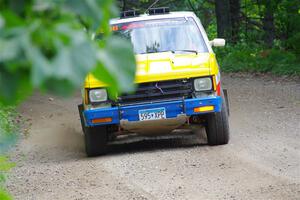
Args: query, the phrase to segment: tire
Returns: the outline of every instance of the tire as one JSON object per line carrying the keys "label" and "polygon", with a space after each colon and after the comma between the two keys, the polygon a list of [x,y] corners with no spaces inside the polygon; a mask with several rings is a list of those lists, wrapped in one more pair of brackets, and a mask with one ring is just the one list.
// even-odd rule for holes
{"label": "tire", "polygon": [[92,127],[87,127],[83,116],[83,106],[81,103],[78,107],[81,123],[82,129],[84,133],[85,146],[86,154],[90,157],[102,155],[106,153],[107,151],[108,134],[106,126]]}
{"label": "tire", "polygon": [[230,135],[229,131],[228,114],[227,110],[226,101],[223,94],[222,95],[222,103],[221,112],[213,113],[208,115],[207,118],[206,130],[208,142],[208,144],[213,146],[216,145],[223,145],[228,143],[229,141],[229,135]]}
{"label": "tire", "polygon": [[85,147],[87,156],[90,157],[99,156],[105,154],[107,151],[107,144],[108,138],[107,127],[105,126],[102,126],[98,127],[85,127],[84,135],[85,143]]}

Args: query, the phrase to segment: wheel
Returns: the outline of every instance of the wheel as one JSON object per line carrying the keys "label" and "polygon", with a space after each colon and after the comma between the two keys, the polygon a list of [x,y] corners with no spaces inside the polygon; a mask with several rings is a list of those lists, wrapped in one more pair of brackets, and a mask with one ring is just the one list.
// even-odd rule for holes
{"label": "wheel", "polygon": [[84,108],[83,109],[83,104],[79,104],[81,105],[78,105],[78,109],[81,123],[82,130],[84,133],[84,131],[85,127],[84,129],[85,124],[83,116],[83,112]]}
{"label": "wheel", "polygon": [[220,145],[227,144],[229,141],[229,129],[228,116],[226,102],[226,98],[225,100],[223,93],[222,95],[222,103],[221,112],[209,114],[207,117],[206,130],[209,145]]}
{"label": "wheel", "polygon": [[105,126],[91,127],[87,127],[83,116],[83,106],[81,103],[78,107],[81,123],[82,129],[84,133],[85,147],[87,156],[91,157],[105,154],[107,150],[108,134],[107,127]]}
{"label": "wheel", "polygon": [[100,126],[98,127],[85,127],[84,130],[85,147],[87,156],[92,157],[102,155],[106,153],[107,151],[107,143],[108,139],[107,128],[106,126]]}

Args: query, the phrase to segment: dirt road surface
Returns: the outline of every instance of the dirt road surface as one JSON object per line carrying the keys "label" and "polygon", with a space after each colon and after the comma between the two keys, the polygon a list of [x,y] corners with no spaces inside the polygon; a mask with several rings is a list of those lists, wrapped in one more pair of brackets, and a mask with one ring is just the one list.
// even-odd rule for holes
{"label": "dirt road surface", "polygon": [[124,145],[116,145],[111,147],[111,153],[105,156],[94,158],[85,158],[83,140],[76,106],[80,101],[80,96],[70,99],[64,99],[36,94],[20,107],[20,111],[26,120],[24,134],[11,154],[11,159],[18,164],[12,171],[7,186],[15,198],[20,200],[35,199],[39,200],[68,199],[118,199],[154,200],[159,199],[167,200],[174,199],[260,199],[300,200],[300,83],[296,81],[277,80],[269,77],[257,77],[245,75],[225,75],[224,84],[228,90],[230,96],[231,114],[230,118],[231,134],[231,140],[229,145],[214,147],[207,146],[205,140],[196,141],[188,141],[179,139],[142,141]]}

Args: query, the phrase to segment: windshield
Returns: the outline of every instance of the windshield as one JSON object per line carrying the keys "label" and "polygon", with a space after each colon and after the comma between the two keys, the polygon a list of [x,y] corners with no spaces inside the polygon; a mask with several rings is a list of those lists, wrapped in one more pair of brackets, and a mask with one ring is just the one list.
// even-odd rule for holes
{"label": "windshield", "polygon": [[171,19],[150,20],[134,22],[113,25],[112,29],[115,35],[116,34],[131,40],[136,54],[140,54],[162,52],[168,51],[177,52],[175,51],[181,52],[192,53],[194,52],[199,53],[208,52],[207,48],[200,31],[196,23],[193,18],[175,18]]}

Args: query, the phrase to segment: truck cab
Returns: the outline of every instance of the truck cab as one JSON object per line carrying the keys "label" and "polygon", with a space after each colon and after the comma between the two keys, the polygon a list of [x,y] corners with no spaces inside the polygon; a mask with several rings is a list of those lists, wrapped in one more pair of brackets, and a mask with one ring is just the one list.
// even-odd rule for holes
{"label": "truck cab", "polygon": [[124,12],[121,17],[110,21],[112,32],[131,41],[133,46],[137,64],[135,81],[136,91],[130,94],[120,94],[114,99],[109,98],[106,85],[91,75],[87,77],[84,86],[83,104],[79,105],[79,110],[85,141],[86,152],[88,156],[96,156],[106,153],[108,144],[118,140],[122,137],[143,135],[147,137],[172,134],[173,130],[194,125],[205,127],[209,145],[220,145],[227,144],[229,140],[228,109],[228,103],[222,88],[220,71],[212,46],[225,46],[225,40],[221,39],[209,41],[201,22],[193,12],[171,12],[166,8],[150,9],[147,14],[139,15],[134,11]]}

